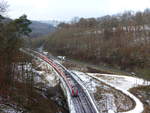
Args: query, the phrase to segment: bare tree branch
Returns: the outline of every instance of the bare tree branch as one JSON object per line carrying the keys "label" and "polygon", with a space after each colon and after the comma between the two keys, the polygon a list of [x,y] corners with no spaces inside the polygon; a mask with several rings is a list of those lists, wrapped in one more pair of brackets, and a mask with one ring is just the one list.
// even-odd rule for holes
{"label": "bare tree branch", "polygon": [[8,7],[8,3],[4,0],[0,0],[0,15],[2,15],[7,12]]}

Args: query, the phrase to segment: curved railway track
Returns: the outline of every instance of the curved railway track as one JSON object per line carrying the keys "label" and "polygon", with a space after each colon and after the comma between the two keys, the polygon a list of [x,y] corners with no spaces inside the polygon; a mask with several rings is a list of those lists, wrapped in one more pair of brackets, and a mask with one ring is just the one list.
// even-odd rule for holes
{"label": "curved railway track", "polygon": [[[87,94],[83,89],[81,85],[73,78],[70,72],[68,73],[70,73],[69,76],[74,82],[75,84],[78,89],[78,96],[76,97],[71,96],[71,91],[70,93],[71,99],[74,105],[75,111],[77,113],[99,113],[97,109],[95,108]],[[64,78],[64,80],[66,83],[66,85],[68,81],[67,80],[65,76],[66,75],[62,73],[65,71],[69,71],[67,69],[58,62],[55,61],[53,57],[47,56],[44,55],[35,51],[27,49],[20,49],[21,51],[27,53],[25,54],[29,54],[34,57],[35,57],[35,56],[40,58],[52,66],[60,76]],[[71,87],[67,86],[69,90],[69,88]],[[33,55],[30,54],[33,53]],[[39,56],[42,55],[42,57]]]}
{"label": "curved railway track", "polygon": [[77,85],[79,92],[78,94],[79,96],[75,98],[71,98],[73,99],[73,102],[76,106],[75,107],[76,112],[79,113],[96,113],[95,108],[94,110],[93,106],[85,92],[84,92],[82,88],[79,84]]}
{"label": "curved railway track", "polygon": [[[89,98],[86,93],[78,82],[72,77],[71,72],[70,74],[70,78],[74,81],[76,86],[78,89],[78,96],[76,97],[72,97],[71,95],[71,98],[73,102],[76,113],[98,113],[94,107],[94,106]],[[55,62],[55,66],[56,64],[59,68],[58,70],[67,71],[67,69],[63,66],[57,62],[53,61],[55,60],[53,59],[49,56],[48,58],[47,56],[48,60],[51,60],[51,62]],[[59,72],[54,68],[59,74],[63,74]],[[48,61],[47,63],[49,63],[51,65]]]}

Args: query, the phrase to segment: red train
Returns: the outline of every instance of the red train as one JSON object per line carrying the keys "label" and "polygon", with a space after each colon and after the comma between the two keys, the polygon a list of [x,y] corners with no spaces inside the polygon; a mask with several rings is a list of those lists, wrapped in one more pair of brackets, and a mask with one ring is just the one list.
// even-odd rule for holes
{"label": "red train", "polygon": [[75,84],[71,78],[67,78],[67,82],[68,81],[70,86],[72,87],[68,89],[71,89],[71,91],[70,91],[72,96],[74,97],[78,96],[78,90]]}
{"label": "red train", "polygon": [[78,90],[75,83],[74,82],[71,78],[71,76],[69,72],[65,70],[64,72],[63,69],[55,63],[47,58],[46,56],[36,52],[35,54],[37,55],[42,59],[51,65],[63,78],[67,84],[68,87],[72,97],[77,97],[78,95]]}
{"label": "red train", "polygon": [[68,83],[68,85],[71,87],[69,88],[72,96],[74,97],[78,96],[78,90],[75,83],[71,78],[71,76],[69,72],[65,70],[64,72],[66,76]]}

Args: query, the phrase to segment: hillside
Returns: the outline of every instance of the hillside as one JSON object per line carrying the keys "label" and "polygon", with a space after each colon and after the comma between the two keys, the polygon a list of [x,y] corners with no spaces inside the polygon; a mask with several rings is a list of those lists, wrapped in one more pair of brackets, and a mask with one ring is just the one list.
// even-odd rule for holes
{"label": "hillside", "polygon": [[42,23],[50,24],[56,27],[56,26],[62,22],[55,20],[46,20],[44,21],[39,21]]}
{"label": "hillside", "polygon": [[[150,79],[150,72],[148,67],[150,66],[150,58],[149,54],[150,46],[150,33],[149,29],[150,23],[149,21],[150,17],[150,10],[146,9],[145,11],[141,12],[136,12],[133,14],[129,11],[119,15],[108,15],[98,18],[82,18],[77,22],[67,23],[63,23],[59,24],[58,29],[53,34],[48,36],[45,40],[43,38],[43,43],[46,44],[44,48],[53,53],[59,55],[67,56],[67,57],[78,60],[93,63],[91,64],[101,65],[129,72],[130,73],[134,72],[138,76],[143,77],[146,79]],[[33,41],[37,43],[33,45],[41,45],[42,40],[37,41]]]}
{"label": "hillside", "polygon": [[42,23],[38,21],[32,21],[32,23],[29,27],[32,29],[32,33],[31,31],[30,36],[35,38],[36,37],[43,36],[44,35],[48,35],[49,33],[54,31],[55,29],[55,27],[53,25],[45,23]]}
{"label": "hillside", "polygon": [[[54,32],[55,31],[55,27],[53,26],[56,26],[50,23],[46,23],[39,21],[33,21],[31,20],[32,23],[29,25],[29,29],[30,27],[32,31],[30,34],[31,35],[29,36],[34,38],[42,36],[47,35],[51,32]],[[8,23],[14,20],[10,18],[5,18],[3,19],[2,19],[1,23]]]}

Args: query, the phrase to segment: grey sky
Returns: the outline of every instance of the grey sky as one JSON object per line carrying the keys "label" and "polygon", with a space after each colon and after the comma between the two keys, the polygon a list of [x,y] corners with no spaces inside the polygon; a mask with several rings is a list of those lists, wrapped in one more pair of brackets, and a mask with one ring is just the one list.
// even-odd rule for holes
{"label": "grey sky", "polygon": [[22,15],[23,14],[27,14],[29,19],[36,20],[53,20],[51,19],[60,20],[69,20],[76,16],[81,17],[98,17],[109,14],[113,14],[122,12],[126,10],[132,10],[134,11],[143,10],[146,8],[150,8],[150,0],[6,0],[10,6],[9,9],[8,16],[10,16],[12,18],[16,18]]}

